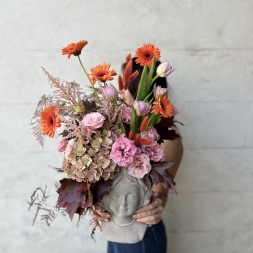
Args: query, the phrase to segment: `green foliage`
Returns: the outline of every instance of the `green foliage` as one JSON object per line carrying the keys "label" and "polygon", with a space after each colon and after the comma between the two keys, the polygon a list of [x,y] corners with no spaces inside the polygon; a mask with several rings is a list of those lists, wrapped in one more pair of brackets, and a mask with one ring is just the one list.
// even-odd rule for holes
{"label": "green foliage", "polygon": [[132,107],[132,111],[131,115],[130,128],[134,135],[136,135],[138,126],[137,127],[138,117],[135,110],[133,106]]}
{"label": "green foliage", "polygon": [[152,64],[149,71],[148,75],[147,84],[148,91],[149,91],[152,85],[153,76],[156,65],[156,59],[154,55],[153,59]]}
{"label": "green foliage", "polygon": [[147,94],[148,94],[149,90],[147,90],[148,86],[147,84],[148,78],[148,68],[146,64],[145,63],[143,70],[140,81],[137,94],[136,99],[138,101],[143,101]]}
{"label": "green foliage", "polygon": [[79,106],[73,106],[74,109],[76,113],[82,113],[83,111],[83,109]]}
{"label": "green foliage", "polygon": [[161,120],[161,115],[159,114],[152,114],[150,118],[149,117],[148,126],[149,127],[159,123]]}

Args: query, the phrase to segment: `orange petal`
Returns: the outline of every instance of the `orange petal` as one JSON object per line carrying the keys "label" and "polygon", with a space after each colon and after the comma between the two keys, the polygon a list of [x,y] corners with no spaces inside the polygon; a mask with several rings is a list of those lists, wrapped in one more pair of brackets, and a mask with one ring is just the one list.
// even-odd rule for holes
{"label": "orange petal", "polygon": [[131,59],[131,54],[129,53],[126,57],[126,63],[128,63]]}
{"label": "orange petal", "polygon": [[122,76],[120,75],[118,75],[118,83],[119,91],[123,90],[123,83]]}
{"label": "orange petal", "polygon": [[146,130],[149,118],[148,116],[145,116],[142,122],[140,127],[140,131],[143,132]]}
{"label": "orange petal", "polygon": [[132,61],[129,61],[127,65],[126,66],[124,73],[124,82],[127,82],[128,81],[131,74],[132,68]]}
{"label": "orange petal", "polygon": [[136,78],[137,78],[139,74],[138,70],[135,71],[135,72],[131,74],[129,78],[129,82],[131,82]]}
{"label": "orange petal", "polygon": [[151,144],[153,140],[151,139],[140,139],[140,144],[146,145],[150,145]]}
{"label": "orange petal", "polygon": [[134,140],[135,139],[134,135],[132,131],[130,131],[129,134],[129,138],[130,140]]}
{"label": "orange petal", "polygon": [[134,142],[135,145],[138,146],[140,145],[140,137],[141,137],[139,133],[137,134],[136,134]]}

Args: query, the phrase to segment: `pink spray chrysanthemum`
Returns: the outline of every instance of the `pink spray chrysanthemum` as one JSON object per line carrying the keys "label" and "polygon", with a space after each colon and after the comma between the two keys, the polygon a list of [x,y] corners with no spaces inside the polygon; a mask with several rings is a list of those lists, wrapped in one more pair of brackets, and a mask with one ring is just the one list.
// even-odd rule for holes
{"label": "pink spray chrysanthemum", "polygon": [[74,149],[74,145],[72,144],[68,143],[66,148],[65,151],[65,158],[67,159],[71,156]]}
{"label": "pink spray chrysanthemum", "polygon": [[158,141],[160,137],[160,136],[157,132],[155,128],[152,126],[150,126],[146,131],[141,133],[141,138],[146,139],[151,139],[155,141]]}
{"label": "pink spray chrysanthemum", "polygon": [[148,155],[151,161],[158,162],[163,158],[164,154],[164,152],[160,145],[156,142],[152,143],[154,144],[148,145],[142,145],[141,148],[142,152]]}
{"label": "pink spray chrysanthemum", "polygon": [[131,176],[139,178],[143,178],[144,176],[150,172],[151,168],[150,160],[148,156],[148,155],[141,153],[143,154],[137,155],[136,154],[133,158],[133,162],[128,166],[128,172]]}
{"label": "pink spray chrysanthemum", "polygon": [[137,147],[128,139],[124,137],[119,137],[112,146],[111,152],[109,156],[110,160],[111,159],[120,166],[126,167],[130,164],[131,164],[133,160],[133,156],[135,155],[137,151]]}
{"label": "pink spray chrysanthemum", "polygon": [[58,144],[58,147],[57,148],[58,152],[64,152],[68,144],[68,140],[64,138],[63,139],[62,138]]}
{"label": "pink spray chrysanthemum", "polygon": [[126,106],[122,104],[120,107],[121,111],[121,118],[123,122],[128,123],[130,122],[131,118],[131,114],[132,110],[131,107]]}
{"label": "pink spray chrysanthemum", "polygon": [[104,123],[105,119],[105,117],[101,114],[98,112],[92,112],[90,113],[85,115],[82,121],[81,120],[81,125],[82,127],[85,131],[90,130],[92,132],[97,129],[102,127]]}

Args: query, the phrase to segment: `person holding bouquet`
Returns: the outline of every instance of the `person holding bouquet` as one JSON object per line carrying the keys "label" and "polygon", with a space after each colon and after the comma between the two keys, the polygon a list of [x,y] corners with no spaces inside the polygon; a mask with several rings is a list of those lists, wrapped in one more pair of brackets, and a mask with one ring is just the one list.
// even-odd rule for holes
{"label": "person holding bouquet", "polygon": [[[137,222],[147,223],[148,227],[142,241],[132,244],[125,244],[114,242],[108,242],[108,246],[107,253],[139,253],[143,252],[148,253],[166,253],[167,245],[167,241],[165,227],[161,217],[166,204],[169,190],[163,187],[164,186],[160,183],[152,187],[153,194],[151,203],[143,207],[139,208],[135,215],[133,216]],[[131,74],[138,72],[139,74],[137,78],[129,83],[127,90],[121,89],[119,90],[121,97],[128,106],[133,106],[135,101],[141,74],[143,71],[143,63],[148,63],[156,53],[154,48],[150,51],[149,44],[139,49],[139,55],[137,50],[136,57],[131,59],[127,55],[126,62],[132,61],[132,69]],[[173,163],[173,165],[167,170],[171,175],[175,176],[179,167],[183,153],[183,147],[181,137],[174,140],[165,140],[161,145],[164,151],[164,156],[161,160]],[[99,222],[108,222],[110,219],[110,213],[104,212],[100,206],[97,203],[92,211],[92,217],[96,219],[96,227],[100,230],[102,230],[101,226]],[[154,92],[156,87],[159,87],[159,92],[167,92],[168,87],[166,78],[162,77],[158,77],[153,86]],[[170,66],[167,65],[167,73],[173,71]],[[179,131],[175,126],[171,127],[180,135]],[[156,67],[162,64],[160,63],[162,62],[156,61]],[[127,63],[122,66],[123,71],[125,71]],[[155,96],[155,91],[152,95]]]}

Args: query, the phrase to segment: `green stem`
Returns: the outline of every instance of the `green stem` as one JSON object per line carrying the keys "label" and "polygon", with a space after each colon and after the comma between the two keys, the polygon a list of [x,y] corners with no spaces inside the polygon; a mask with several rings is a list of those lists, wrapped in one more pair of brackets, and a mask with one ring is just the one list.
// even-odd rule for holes
{"label": "green stem", "polygon": [[[124,125],[121,119],[120,123],[120,127],[123,133],[126,135],[126,132]],[[128,136],[126,136],[126,137],[127,137]]]}
{"label": "green stem", "polygon": [[156,79],[159,78],[159,75],[157,75],[152,79],[151,84],[153,84]]}
{"label": "green stem", "polygon": [[78,58],[81,66],[84,72],[90,83],[92,88],[97,101],[101,106],[101,101],[100,101],[97,93],[94,87],[94,86],[91,81],[88,74],[85,69],[83,65],[79,56],[78,54]]}

